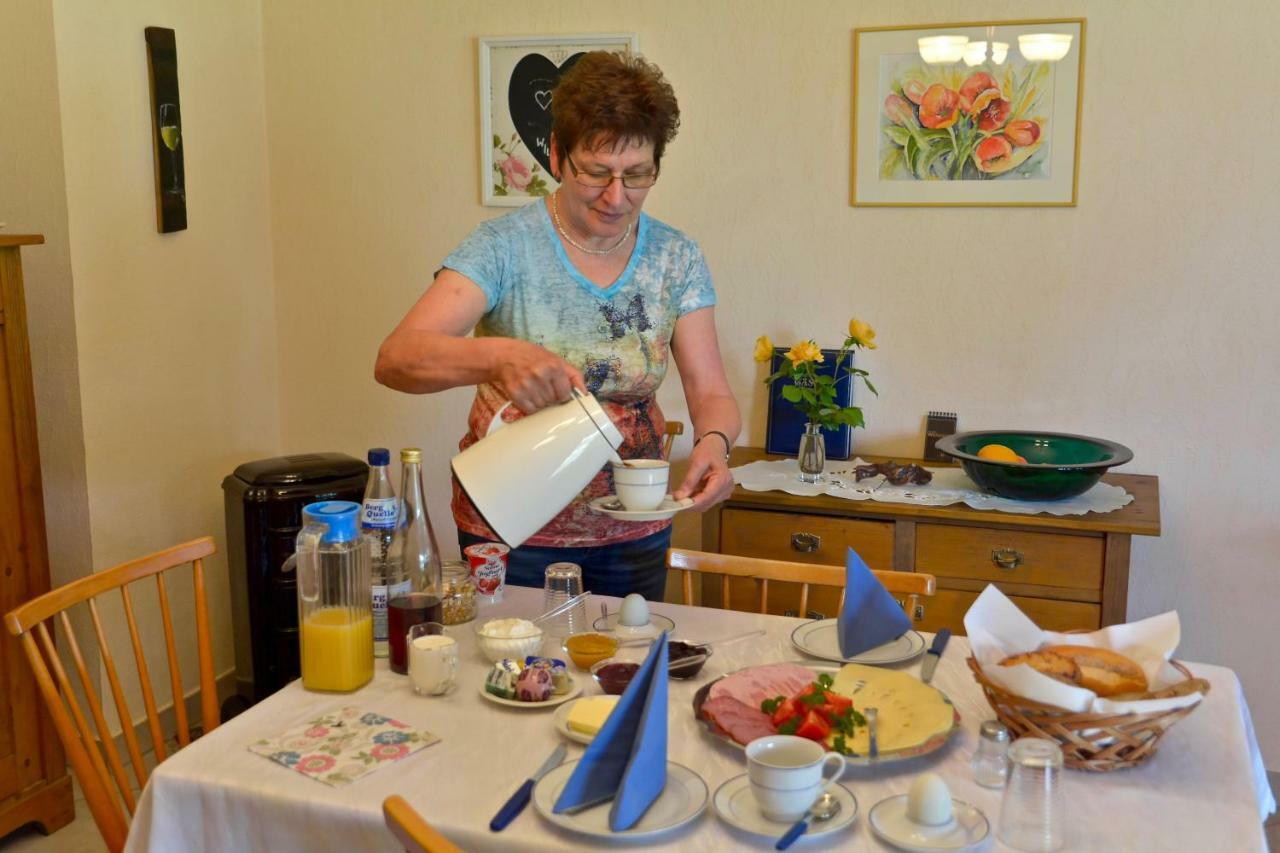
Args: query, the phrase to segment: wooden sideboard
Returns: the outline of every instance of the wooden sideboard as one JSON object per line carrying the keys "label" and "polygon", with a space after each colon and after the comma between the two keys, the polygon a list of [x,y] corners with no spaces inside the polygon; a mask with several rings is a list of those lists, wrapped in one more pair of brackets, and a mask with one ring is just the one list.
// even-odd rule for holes
{"label": "wooden sideboard", "polygon": [[[853,547],[873,569],[928,572],[937,576],[937,592],[915,613],[918,628],[932,632],[944,626],[963,634],[963,615],[987,583],[994,583],[1040,625],[1051,630],[1094,628],[1125,621],[1131,536],[1160,534],[1158,479],[1152,475],[1108,474],[1103,481],[1122,487],[1136,498],[1126,507],[1109,513],[1078,516],[1024,515],[974,510],[962,504],[938,507],[850,500],[828,496],[800,497],[777,491],[755,492],[736,487],[730,499],[703,516],[703,548],[708,551],[828,565],[844,565],[847,545]],[[837,611],[839,590],[813,590],[809,609],[831,617]],[[770,583],[770,608],[778,613],[798,607],[798,589],[778,590]],[[731,586],[731,607],[751,610],[755,582],[743,579]],[[734,448],[730,467],[773,457],[756,448]],[[717,583],[703,588],[704,601],[720,605]],[[898,459],[940,468],[946,464]],[[863,456],[869,461],[883,461],[883,457]]]}
{"label": "wooden sideboard", "polygon": [[[31,375],[19,247],[45,242],[39,235],[0,235],[0,576],[0,615],[49,589],[49,573],[32,379]],[[65,825],[73,819],[73,795],[62,749],[39,694],[28,663],[17,640],[0,627],[0,837],[29,822],[37,822],[47,834]]]}

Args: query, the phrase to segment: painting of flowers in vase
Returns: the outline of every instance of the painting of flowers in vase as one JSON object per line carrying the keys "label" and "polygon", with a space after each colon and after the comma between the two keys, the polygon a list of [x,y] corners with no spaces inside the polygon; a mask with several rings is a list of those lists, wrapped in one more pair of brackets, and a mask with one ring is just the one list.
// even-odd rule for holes
{"label": "painting of flowers in vase", "polygon": [[1084,20],[1039,21],[882,28],[855,31],[853,205],[1074,205],[1076,197]]}

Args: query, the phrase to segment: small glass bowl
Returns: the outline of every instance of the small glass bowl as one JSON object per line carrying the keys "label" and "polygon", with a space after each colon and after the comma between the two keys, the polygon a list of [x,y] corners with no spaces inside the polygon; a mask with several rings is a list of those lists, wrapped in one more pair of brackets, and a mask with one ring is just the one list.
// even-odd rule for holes
{"label": "small glass bowl", "polygon": [[544,632],[539,628],[536,634],[530,636],[513,638],[486,633],[483,629],[488,623],[476,623],[475,632],[478,644],[483,654],[493,663],[505,659],[510,659],[522,662],[528,655],[537,655],[543,646]]}
{"label": "small glass bowl", "polygon": [[[700,645],[673,640],[668,643],[668,674],[670,678],[681,679],[690,679],[697,676],[713,652],[710,646]],[[678,647],[681,652],[689,651],[680,657],[674,657]]]}
{"label": "small glass bowl", "polygon": [[[641,664],[634,661],[626,661],[611,657],[600,660],[591,666],[590,671],[593,678],[604,693],[612,695],[621,695],[625,690],[640,668]],[[603,677],[600,674],[604,667],[615,666],[626,669],[626,671],[619,670],[617,675],[613,677],[607,675]]]}
{"label": "small glass bowl", "polygon": [[[618,641],[617,637],[595,632],[587,632],[571,635],[566,638],[562,646],[564,651],[578,668],[584,670],[590,670],[594,664],[605,659],[613,657],[618,649]],[[593,643],[599,646],[599,649],[582,647]],[[604,642],[594,643],[596,637]]]}

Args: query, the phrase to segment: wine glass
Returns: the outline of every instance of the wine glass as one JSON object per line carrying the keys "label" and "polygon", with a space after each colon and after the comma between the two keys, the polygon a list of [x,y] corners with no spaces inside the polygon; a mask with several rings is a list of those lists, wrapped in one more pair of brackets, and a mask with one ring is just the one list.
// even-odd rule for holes
{"label": "wine glass", "polygon": [[176,157],[176,150],[180,143],[180,131],[178,110],[177,105],[167,103],[160,106],[159,117],[159,122],[161,137],[165,147],[170,150],[173,175],[173,186],[167,191],[174,194],[180,194],[182,190],[179,181]]}

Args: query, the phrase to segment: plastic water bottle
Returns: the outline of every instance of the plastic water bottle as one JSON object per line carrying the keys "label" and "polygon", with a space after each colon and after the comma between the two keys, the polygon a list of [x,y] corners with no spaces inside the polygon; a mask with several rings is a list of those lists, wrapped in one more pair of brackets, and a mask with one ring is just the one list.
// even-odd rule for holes
{"label": "plastic water bottle", "polygon": [[362,534],[371,539],[372,561],[371,571],[372,585],[372,607],[375,657],[386,657],[388,653],[387,606],[391,592],[387,586],[394,583],[393,573],[388,571],[388,554],[398,519],[399,505],[389,474],[390,452],[385,448],[374,448],[367,451],[370,471],[362,506],[361,519]]}

